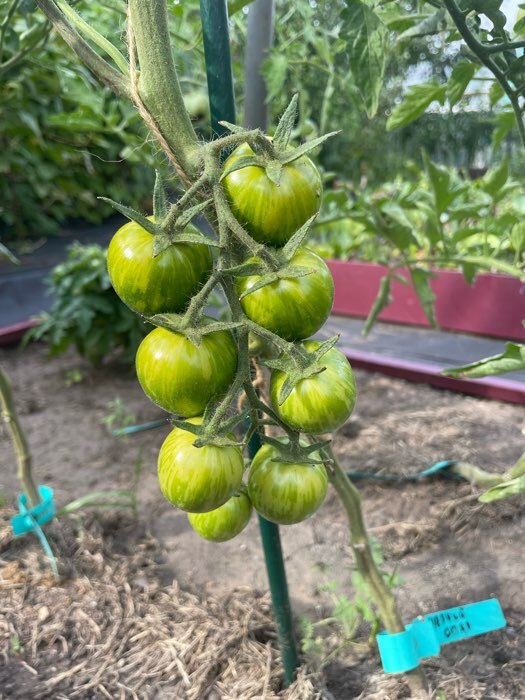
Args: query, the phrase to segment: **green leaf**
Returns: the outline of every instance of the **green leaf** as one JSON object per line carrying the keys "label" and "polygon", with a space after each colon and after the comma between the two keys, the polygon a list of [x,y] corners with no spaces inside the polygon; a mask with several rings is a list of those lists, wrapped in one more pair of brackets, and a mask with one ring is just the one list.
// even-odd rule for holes
{"label": "green leaf", "polygon": [[228,0],[228,16],[231,17],[240,11],[245,7],[251,4],[255,0]]}
{"label": "green leaf", "polygon": [[273,138],[273,145],[278,152],[284,152],[289,143],[290,137],[296,121],[298,108],[298,101],[299,97],[297,92],[293,97],[278,123],[278,125]]}
{"label": "green leaf", "polygon": [[281,94],[286,80],[288,68],[288,58],[284,52],[272,51],[268,57],[263,61],[262,70],[266,82],[267,94],[266,103],[270,103]]}
{"label": "green leaf", "polygon": [[377,112],[380,94],[384,80],[387,53],[388,33],[386,26],[379,17],[368,4],[359,0],[346,0],[346,6],[341,15],[343,21],[340,36],[345,39],[350,66],[355,82],[365,106],[368,117],[372,118]]}
{"label": "green leaf", "polygon": [[489,170],[479,182],[482,189],[494,198],[507,182],[509,175],[509,163],[508,158],[504,157],[498,166]]}
{"label": "green leaf", "polygon": [[510,236],[510,240],[512,247],[515,252],[518,259],[521,255],[521,254],[525,249],[525,222],[519,222],[512,227]]}
{"label": "green leaf", "polygon": [[402,42],[415,37],[420,37],[437,34],[442,28],[446,14],[445,9],[440,7],[433,15],[424,16],[416,23],[401,33],[397,38],[397,42]]}
{"label": "green leaf", "polygon": [[505,96],[505,92],[503,88],[500,83],[495,79],[489,90],[489,100],[491,108]]}
{"label": "green leaf", "polygon": [[434,83],[411,86],[402,103],[395,107],[387,122],[387,130],[391,131],[406,125],[414,121],[435,101],[444,104],[446,93],[446,86],[442,86]]}
{"label": "green leaf", "polygon": [[427,175],[428,175],[432,189],[436,211],[438,216],[443,213],[461,192],[461,189],[455,188],[451,186],[450,177],[450,171],[445,167],[436,165],[431,162],[426,152],[423,150],[423,161]]}
{"label": "green leaf", "polygon": [[481,495],[478,500],[483,503],[487,503],[507,498],[513,496],[525,494],[525,475],[524,475],[503,483],[502,483],[492,487],[482,494]]}
{"label": "green leaf", "polygon": [[497,375],[525,369],[525,345],[511,343],[507,343],[505,351],[501,354],[485,358],[473,363],[460,367],[443,370],[443,374],[447,376],[453,376],[469,378],[479,378],[487,376]]}
{"label": "green leaf", "polygon": [[496,150],[501,144],[510,132],[516,125],[515,116],[511,110],[497,115],[492,121],[495,125],[492,135],[492,140],[491,144],[493,149]]}
{"label": "green leaf", "polygon": [[398,204],[387,200],[381,207],[380,211],[376,214],[378,231],[381,235],[387,238],[391,241],[401,250],[405,250],[412,244],[417,243],[412,232],[413,226],[404,209]]}
{"label": "green leaf", "polygon": [[474,63],[467,61],[459,61],[454,67],[446,87],[447,91],[448,100],[451,107],[455,105],[463,96],[468,85],[472,79],[478,67]]}
{"label": "green leaf", "polygon": [[367,336],[381,311],[392,301],[391,290],[391,279],[389,275],[387,275],[381,279],[380,288],[362,331],[362,335]]}
{"label": "green leaf", "polygon": [[424,312],[432,327],[437,327],[437,321],[436,323],[434,304],[436,297],[430,285],[430,279],[437,276],[429,270],[418,267],[410,267],[410,273],[413,285]]}

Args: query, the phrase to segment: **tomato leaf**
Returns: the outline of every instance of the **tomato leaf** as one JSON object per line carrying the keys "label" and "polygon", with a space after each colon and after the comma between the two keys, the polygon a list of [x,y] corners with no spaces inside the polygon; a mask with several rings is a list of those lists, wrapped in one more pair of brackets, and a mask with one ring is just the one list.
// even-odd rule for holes
{"label": "tomato leaf", "polygon": [[525,345],[511,343],[507,343],[505,351],[501,354],[488,357],[464,366],[443,370],[441,373],[447,376],[471,378],[478,378],[506,373],[525,369]]}
{"label": "tomato leaf", "polygon": [[507,181],[509,176],[509,163],[508,158],[504,157],[499,165],[494,168],[492,168],[480,179],[480,185],[483,190],[493,197],[497,195],[499,191],[503,188]]}
{"label": "tomato leaf", "polygon": [[155,182],[153,196],[153,215],[155,221],[160,222],[164,219],[167,213],[168,205],[164,185],[160,173],[157,169],[156,172]]}
{"label": "tomato leaf", "polygon": [[516,124],[515,116],[512,111],[507,111],[499,114],[491,120],[495,125],[492,135],[491,145],[494,150],[498,148],[511,130],[513,129]]}
{"label": "tomato leaf", "polygon": [[413,285],[424,312],[432,327],[437,327],[434,304],[436,297],[430,285],[430,279],[438,276],[431,271],[420,267],[410,267],[410,273]]}
{"label": "tomato leaf", "polygon": [[419,85],[411,86],[404,99],[392,112],[387,122],[387,130],[391,131],[406,125],[416,120],[429,107],[431,103],[437,100],[440,104],[444,103],[446,92],[446,86],[433,83],[428,83]]}
{"label": "tomato leaf", "polygon": [[455,105],[463,96],[478,67],[473,63],[469,61],[460,61],[454,66],[446,87],[448,100],[451,107]]}
{"label": "tomato leaf", "polygon": [[343,22],[341,30],[341,35],[346,41],[349,62],[354,79],[364,104],[367,115],[370,119],[376,114],[379,102],[379,96],[383,85],[386,63],[388,36],[387,27],[368,4],[359,0],[346,0],[346,7],[341,14]]}
{"label": "tomato leaf", "polygon": [[361,333],[364,336],[368,335],[378,316],[383,309],[392,301],[391,288],[391,277],[388,275],[382,278],[378,294],[371,309]]}
{"label": "tomato leaf", "polygon": [[134,221],[151,234],[156,235],[161,232],[161,228],[145,216],[131,208],[116,202],[106,197],[98,197],[98,199],[108,202],[112,207],[132,221]]}
{"label": "tomato leaf", "polygon": [[284,152],[289,143],[290,137],[296,121],[298,109],[298,101],[299,97],[296,92],[293,97],[278,123],[273,139],[273,144],[277,152]]}
{"label": "tomato leaf", "polygon": [[517,495],[521,495],[525,493],[525,474],[516,478],[492,487],[479,496],[478,500],[483,503],[487,503],[503,499]]}

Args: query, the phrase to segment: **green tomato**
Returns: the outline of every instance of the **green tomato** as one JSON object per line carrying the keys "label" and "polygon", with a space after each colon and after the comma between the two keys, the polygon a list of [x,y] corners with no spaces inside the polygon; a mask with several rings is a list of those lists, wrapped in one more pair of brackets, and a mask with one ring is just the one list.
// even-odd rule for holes
{"label": "green tomato", "polygon": [[[237,446],[227,447],[208,445],[198,448],[193,445],[197,435],[176,427],[169,433],[161,447],[158,458],[158,475],[160,487],[165,497],[174,505],[184,511],[195,513],[204,513],[215,510],[227,502],[240,487],[244,470],[244,463],[241,451]],[[195,424],[202,424],[202,417],[196,417],[189,421]]]}
{"label": "green tomato", "polygon": [[[313,273],[298,278],[282,279],[265,286],[241,299],[241,305],[246,315],[254,322],[289,341],[304,339],[315,333],[324,323],[328,317],[333,304],[334,288],[333,280],[329,268],[317,254],[305,248],[300,248],[290,261],[291,264],[311,268]],[[236,292],[241,295],[253,287],[260,277],[255,275],[236,278]]]}
{"label": "green tomato", "polygon": [[[279,186],[275,185],[268,177],[264,168],[257,166],[249,166],[233,172],[224,178],[223,184],[233,212],[238,220],[256,241],[278,247],[284,245],[294,233],[312,216],[319,210],[322,187],[320,175],[312,161],[305,155],[283,166]],[[241,144],[230,156],[224,165],[225,169],[241,157],[254,154],[248,144]]]}
{"label": "green tomato", "polygon": [[209,401],[213,398],[224,393],[234,378],[237,367],[237,346],[230,331],[217,331],[204,335],[198,348],[182,334],[157,327],[145,337],[139,346],[136,357],[136,370],[138,379],[146,395],[155,403],[168,412],[187,417],[197,416],[203,413]]}
{"label": "green tomato", "polygon": [[327,491],[328,477],[323,464],[304,464],[279,461],[280,454],[278,448],[265,443],[258,451],[253,459],[250,469],[248,481],[248,491],[250,499],[255,509],[268,520],[283,525],[288,525],[300,522],[311,516],[320,506],[324,500]]}
{"label": "green tomato", "polygon": [[[321,365],[327,367],[324,371],[302,380],[295,385],[291,393],[280,407],[278,401],[280,390],[287,376],[285,372],[273,369],[270,381],[270,398],[275,411],[286,424],[299,431],[312,434],[320,434],[336,430],[349,418],[355,405],[356,397],[356,388],[354,376],[348,360],[338,349],[332,347],[321,359]],[[307,341],[303,345],[306,350],[310,352],[316,349],[321,344],[317,341]]]}
{"label": "green tomato", "polygon": [[[175,243],[157,256],[153,258],[153,248],[154,236],[133,221],[121,227],[112,238],[108,250],[108,272],[115,291],[125,304],[138,313],[148,316],[163,312],[179,312],[183,310],[191,298],[207,278],[212,268],[212,258],[208,247],[200,244],[186,243]],[[189,229],[196,231],[190,223]]]}
{"label": "green tomato", "polygon": [[237,535],[245,528],[249,521],[252,513],[252,505],[243,483],[239,491],[220,507],[207,513],[189,513],[188,518],[192,527],[200,536],[209,541],[218,542],[223,542],[231,539]]}

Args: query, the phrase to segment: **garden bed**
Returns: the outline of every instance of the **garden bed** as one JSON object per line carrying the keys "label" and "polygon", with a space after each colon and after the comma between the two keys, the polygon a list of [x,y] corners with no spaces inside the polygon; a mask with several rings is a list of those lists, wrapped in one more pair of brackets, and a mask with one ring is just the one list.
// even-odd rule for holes
{"label": "garden bed", "polygon": [[[435,310],[437,322],[442,329],[513,340],[525,340],[525,329],[521,323],[525,318],[525,283],[516,278],[501,274],[483,273],[478,275],[473,285],[469,285],[460,271],[450,270],[437,270],[435,278],[429,282],[436,296]],[[328,263],[335,281],[335,295],[333,313],[363,318],[367,317],[379,289],[381,279],[389,270],[385,267],[377,264],[354,261],[329,260]],[[379,315],[379,320],[425,327],[430,327],[412,284],[404,285],[397,280],[393,280],[392,293],[393,300]],[[406,279],[411,279],[408,270],[398,269]]]}
{"label": "garden bed", "polygon": [[[90,513],[53,525],[55,550],[68,552],[75,568],[56,586],[45,573],[39,548],[29,539],[0,543],[0,604],[4,617],[0,625],[0,694],[7,698],[115,697],[217,698],[286,697],[279,682],[280,668],[267,596],[265,568],[255,518],[237,539],[221,545],[209,545],[190,530],[185,515],[171,507],[158,492],[155,457],[167,427],[122,439],[113,438],[101,421],[109,414],[108,402],[119,397],[138,423],[158,418],[159,411],[145,399],[130,372],[114,366],[93,370],[71,352],[57,360],[46,359],[44,347],[30,346],[24,350],[0,350],[0,362],[12,379],[21,420],[28,434],[39,482],[53,486],[59,506],[96,489],[129,488],[140,451],[142,461],[137,522],[127,511]],[[525,518],[521,498],[484,506],[477,501],[478,492],[467,483],[438,479],[402,484],[360,482],[367,521],[382,546],[388,570],[397,565],[405,584],[396,592],[406,623],[418,615],[494,596],[500,600],[509,622],[507,629],[443,648],[441,655],[424,663],[435,686],[445,689],[448,700],[514,700],[525,696],[525,636],[523,586],[525,562],[520,556]],[[441,459],[465,460],[498,472],[517,459],[523,449],[523,408],[472,398],[358,371],[358,409],[334,441],[346,469],[410,475]],[[294,614],[317,620],[333,613],[328,593],[321,590],[326,582],[351,598],[350,551],[344,516],[332,492],[318,514],[305,524],[281,529]],[[361,644],[348,646],[324,670],[324,679],[334,698],[403,698],[403,682],[382,675],[375,651]],[[4,433],[0,434],[0,490],[12,505],[17,488],[11,446]],[[189,634],[195,647],[178,647],[182,667],[176,662],[172,642],[191,616],[197,623]],[[318,679],[303,676],[295,698],[319,698],[322,687]],[[108,691],[85,686],[94,680]],[[213,653],[198,646],[205,639]],[[90,604],[97,612],[88,623]],[[220,644],[235,640],[227,651]]]}

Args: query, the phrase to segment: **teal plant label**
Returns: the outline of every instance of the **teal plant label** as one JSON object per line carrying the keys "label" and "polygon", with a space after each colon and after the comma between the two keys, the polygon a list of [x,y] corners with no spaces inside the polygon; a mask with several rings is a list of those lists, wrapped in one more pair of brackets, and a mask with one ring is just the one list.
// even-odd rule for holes
{"label": "teal plant label", "polygon": [[408,671],[417,667],[422,659],[439,654],[441,645],[465,639],[505,627],[506,621],[500,605],[496,598],[432,613],[424,617],[419,617],[406,627],[404,632],[393,634],[382,632],[377,636],[379,650],[384,670],[388,673],[399,673]]}
{"label": "teal plant label", "polygon": [[27,498],[25,494],[21,493],[18,498],[19,513],[11,518],[11,524],[14,535],[19,536],[29,532],[34,531],[40,526],[51,520],[55,515],[56,510],[55,507],[52,488],[41,484],[38,489],[42,502],[33,508],[28,508]]}

